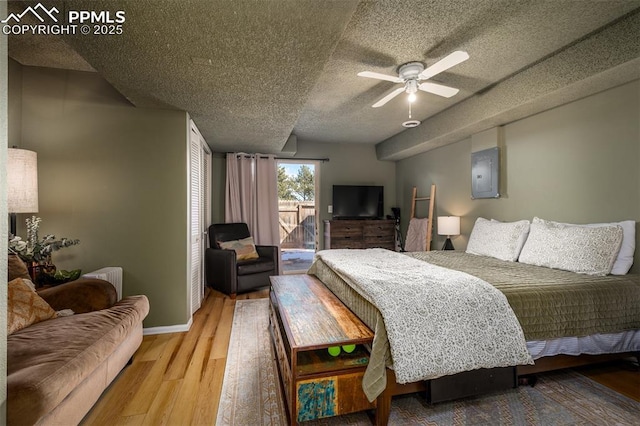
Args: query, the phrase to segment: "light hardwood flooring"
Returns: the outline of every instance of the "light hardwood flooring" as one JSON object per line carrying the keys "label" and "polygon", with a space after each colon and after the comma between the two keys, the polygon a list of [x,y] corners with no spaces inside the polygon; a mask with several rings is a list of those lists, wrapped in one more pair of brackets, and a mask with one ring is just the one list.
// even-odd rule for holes
{"label": "light hardwood flooring", "polygon": [[[191,328],[188,332],[145,336],[141,346],[134,356],[133,363],[125,368],[105,392],[83,421],[84,425],[214,425],[222,387],[235,301],[217,292],[208,290],[203,306],[194,316]],[[637,365],[630,361],[626,360],[597,366],[579,368],[580,373],[640,402],[640,372]],[[268,297],[268,289],[238,296],[238,300]]]}

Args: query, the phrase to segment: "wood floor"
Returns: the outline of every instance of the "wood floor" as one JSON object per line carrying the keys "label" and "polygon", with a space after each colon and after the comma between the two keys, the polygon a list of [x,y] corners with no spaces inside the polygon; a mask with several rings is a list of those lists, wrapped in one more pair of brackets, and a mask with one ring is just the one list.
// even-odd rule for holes
{"label": "wood floor", "polygon": [[[125,368],[83,420],[82,425],[214,425],[222,386],[235,301],[215,291],[209,291],[201,309],[194,316],[193,323],[189,332],[145,336],[142,345],[136,353],[132,364]],[[596,381],[640,402],[640,369],[630,359],[598,366],[586,367],[576,370]],[[268,297],[268,289],[239,296],[238,300]]]}

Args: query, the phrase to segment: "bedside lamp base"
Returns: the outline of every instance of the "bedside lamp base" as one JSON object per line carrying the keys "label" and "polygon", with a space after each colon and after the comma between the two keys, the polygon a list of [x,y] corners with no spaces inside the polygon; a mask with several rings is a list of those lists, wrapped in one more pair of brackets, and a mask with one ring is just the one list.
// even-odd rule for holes
{"label": "bedside lamp base", "polygon": [[455,250],[451,240],[448,236],[442,248],[442,250]]}

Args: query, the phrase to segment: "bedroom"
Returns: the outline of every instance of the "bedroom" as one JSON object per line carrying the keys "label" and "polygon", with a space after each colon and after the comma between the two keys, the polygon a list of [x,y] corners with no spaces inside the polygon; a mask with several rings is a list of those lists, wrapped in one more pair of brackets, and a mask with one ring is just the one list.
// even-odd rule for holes
{"label": "bedroom", "polygon": [[[186,196],[180,181],[183,177],[182,150],[172,148],[170,138],[181,138],[185,118],[175,111],[130,107],[123,98],[95,73],[65,72],[9,63],[9,108],[17,106],[22,112],[20,128],[9,124],[10,144],[17,127],[21,129],[18,145],[40,151],[43,170],[54,173],[74,190],[62,190],[55,181],[43,182],[41,197],[46,224],[64,235],[79,235],[84,253],[70,251],[69,267],[77,264],[87,270],[109,263],[121,264],[130,272],[126,292],[148,294],[156,307],[146,326],[151,327],[184,324],[189,320],[183,304],[184,292],[174,283],[182,282],[185,274],[182,228],[167,235],[157,230],[184,222],[185,212],[177,207]],[[359,144],[324,143],[300,139],[296,156],[303,158],[328,157],[332,160],[322,166],[320,218],[328,219],[327,207],[333,183],[384,183],[387,196],[386,213],[394,204],[408,212],[411,187],[438,183],[438,214],[453,214],[462,216],[462,235],[454,239],[455,248],[464,248],[475,217],[480,216],[509,220],[536,216],[559,221],[585,222],[630,219],[640,220],[640,177],[637,166],[640,161],[638,130],[638,76],[634,80],[562,106],[505,125],[505,194],[500,200],[469,200],[470,160],[473,144],[470,136],[461,137],[452,144],[394,162],[381,160],[373,145]],[[214,159],[214,221],[223,220],[221,196],[224,173],[221,159]],[[66,111],[64,130],[55,127],[57,117],[50,113],[65,103],[77,107]],[[165,169],[163,174],[144,166],[145,150]],[[103,223],[115,222],[117,232],[111,234],[95,227],[89,216]],[[122,194],[114,194],[114,188],[127,185],[129,181],[146,190],[142,199],[135,187]],[[88,180],[72,181],[76,172],[111,184],[97,188]],[[113,129],[113,122],[145,130],[134,134]],[[152,254],[141,243],[160,244],[164,238],[171,242]],[[41,111],[51,120],[34,127],[32,114]],[[82,107],[101,112],[83,123]],[[75,206],[71,220],[58,203]],[[39,141],[35,138],[52,130],[60,132]],[[123,248],[123,242],[131,235],[136,236],[130,247]],[[152,194],[159,185],[165,197],[161,200]],[[92,171],[82,164],[95,164],[95,157],[103,158]],[[47,144],[55,138],[57,150],[46,150]],[[428,130],[433,121],[424,120],[423,127]],[[139,206],[134,213],[128,208],[133,202]],[[148,267],[159,263],[162,258],[163,268]],[[637,252],[634,272],[639,272]],[[441,247],[443,240],[438,240],[433,247]],[[402,226],[406,230],[406,214]]]}

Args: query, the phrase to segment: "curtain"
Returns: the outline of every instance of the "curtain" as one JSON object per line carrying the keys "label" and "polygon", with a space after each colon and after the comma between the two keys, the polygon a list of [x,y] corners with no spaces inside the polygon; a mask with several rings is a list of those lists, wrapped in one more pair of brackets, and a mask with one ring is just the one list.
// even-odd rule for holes
{"label": "curtain", "polygon": [[227,168],[225,210],[225,219],[226,223],[235,222],[246,222],[256,244],[280,246],[277,180],[277,166],[275,156],[271,155],[238,153],[228,153],[227,158]]}

